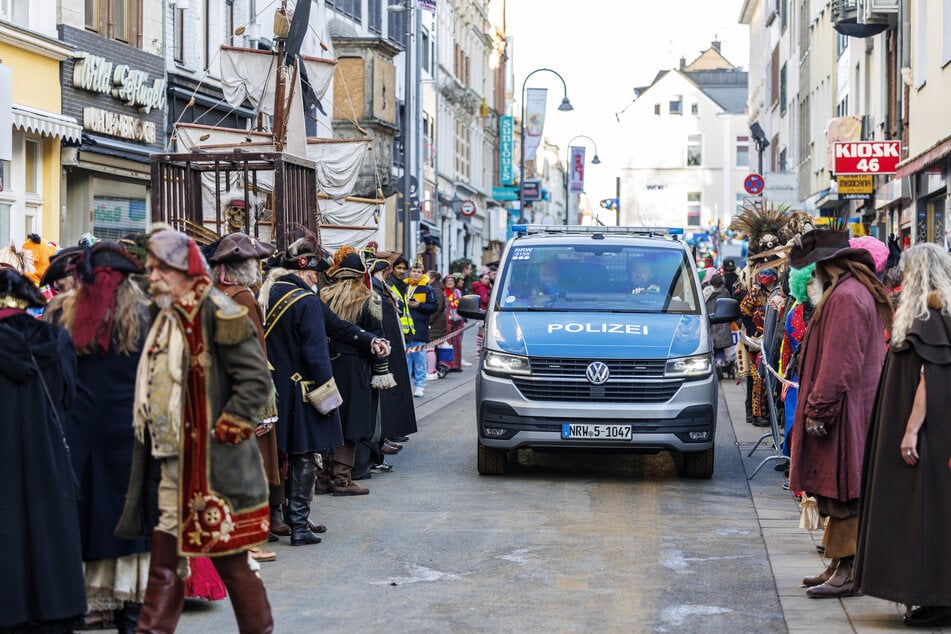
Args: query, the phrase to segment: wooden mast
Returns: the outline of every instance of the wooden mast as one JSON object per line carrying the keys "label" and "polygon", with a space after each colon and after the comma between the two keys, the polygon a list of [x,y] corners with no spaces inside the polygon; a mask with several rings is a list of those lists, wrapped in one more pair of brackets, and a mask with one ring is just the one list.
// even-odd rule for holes
{"label": "wooden mast", "polygon": [[[284,144],[284,137],[282,133],[286,125],[284,120],[286,115],[284,110],[285,92],[284,62],[286,34],[281,37],[276,37],[277,43],[277,73],[275,89],[274,115],[272,119],[272,134],[274,138],[276,152],[283,152]],[[281,0],[281,7],[278,12],[286,19],[287,15],[287,9],[286,0]]]}

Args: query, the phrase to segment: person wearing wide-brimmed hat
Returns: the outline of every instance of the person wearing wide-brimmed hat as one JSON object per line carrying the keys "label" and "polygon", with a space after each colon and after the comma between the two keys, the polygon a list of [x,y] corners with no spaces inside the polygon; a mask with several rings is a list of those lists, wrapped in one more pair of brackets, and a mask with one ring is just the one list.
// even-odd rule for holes
{"label": "person wearing wide-brimmed hat", "polygon": [[46,302],[35,285],[24,275],[6,264],[0,264],[0,435],[0,462],[3,466],[3,476],[0,480],[0,506],[4,510],[0,531],[5,588],[0,594],[0,631],[66,631],[86,613],[80,531],[77,504],[78,489],[63,436],[62,422],[75,397],[76,375],[74,347],[66,330],[36,319],[26,310],[45,306]]}
{"label": "person wearing wide-brimmed hat", "polygon": [[[266,361],[247,310],[214,288],[197,243],[181,232],[166,229],[151,236],[146,246],[152,302],[160,309],[146,338],[136,376],[133,418],[136,437],[131,475],[124,510],[115,534],[133,539],[151,532],[152,546],[148,585],[138,624],[140,631],[173,631],[182,613],[186,585],[180,573],[180,557],[208,556],[226,586],[240,631],[271,632],[274,625],[263,581],[250,568],[247,550],[267,542],[269,521],[268,488],[260,452],[255,437],[255,416],[267,399],[271,384]],[[156,491],[150,465],[156,465],[161,474]]]}
{"label": "person wearing wide-brimmed hat", "polygon": [[[288,522],[291,527],[291,545],[319,544],[321,540],[309,527],[310,506],[315,490],[338,495],[355,495],[368,491],[355,485],[349,477],[331,482],[328,460],[322,466],[323,477],[318,477],[316,454],[328,454],[345,443],[338,409],[343,399],[334,377],[327,338],[349,342],[363,353],[372,350],[385,353],[389,347],[383,341],[359,327],[337,317],[317,295],[319,275],[330,267],[326,253],[317,243],[316,236],[306,236],[292,243],[281,257],[280,266],[273,268],[262,286],[259,297],[265,316],[267,350],[278,395],[278,448],[288,455]],[[339,463],[348,462],[352,470],[352,457],[340,451],[336,457]]]}
{"label": "person wearing wide-brimmed hat", "polygon": [[885,289],[874,273],[875,263],[867,250],[850,248],[847,232],[814,229],[800,237],[790,250],[790,265],[799,270],[815,262],[817,279],[825,286],[803,337],[799,362],[799,392],[791,439],[790,489],[806,492],[817,498],[820,514],[830,517],[823,537],[824,555],[833,561],[821,574],[803,579],[809,598],[846,597],[853,593],[853,564],[856,547],[861,477],[867,430],[885,355],[884,329],[891,324],[891,306]]}
{"label": "person wearing wide-brimmed hat", "polygon": [[146,587],[150,545],[147,539],[118,539],[113,532],[122,511],[125,489],[130,476],[134,438],[132,418],[135,380],[139,357],[150,325],[147,298],[129,276],[144,272],[143,266],[118,243],[99,241],[91,246],[67,248],[54,256],[40,283],[44,286],[64,277],[74,279],[72,289],[54,297],[44,313],[44,319],[65,328],[72,336],[78,359],[78,397],[63,423],[74,469],[79,476],[82,495],[79,503],[89,622],[99,617],[115,623],[122,633],[134,630]]}
{"label": "person wearing wide-brimmed hat", "polygon": [[[396,383],[389,370],[387,357],[363,353],[350,342],[331,340],[329,344],[334,375],[343,398],[339,411],[343,430],[344,443],[331,454],[331,473],[333,482],[366,479],[370,477],[371,456],[380,438],[376,425],[379,406],[380,391],[395,387]],[[368,271],[361,255],[352,247],[346,244],[334,253],[333,263],[327,274],[330,284],[321,289],[320,297],[338,317],[363,329],[381,339],[385,337],[382,321],[382,298],[372,290]],[[353,460],[338,460],[341,454]]]}
{"label": "person wearing wide-brimmed hat", "polygon": [[[248,314],[255,327],[262,350],[266,354],[264,339],[263,314],[252,289],[261,286],[261,260],[270,257],[275,251],[274,246],[241,232],[236,232],[225,236],[208,247],[209,254],[207,260],[212,268],[211,275],[216,288],[248,310]],[[282,512],[283,496],[275,428],[277,420],[276,398],[273,389],[271,395],[256,418],[256,436],[261,453],[270,490],[269,504],[271,508],[270,531],[277,535],[290,535],[290,530],[284,521]],[[273,561],[278,557],[275,552],[253,547],[249,551],[253,559],[260,562]]]}

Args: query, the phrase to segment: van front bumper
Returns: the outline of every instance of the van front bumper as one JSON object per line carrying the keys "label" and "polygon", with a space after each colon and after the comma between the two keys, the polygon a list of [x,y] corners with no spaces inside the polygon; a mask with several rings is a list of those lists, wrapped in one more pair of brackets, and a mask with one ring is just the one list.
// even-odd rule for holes
{"label": "van front bumper", "polygon": [[[656,451],[697,452],[713,447],[716,429],[717,381],[713,375],[705,379],[684,382],[669,401],[661,403],[616,403],[552,401],[529,401],[522,396],[511,380],[481,372],[477,401],[479,405],[477,421],[480,444],[500,449],[527,447],[546,449],[607,450],[651,453]],[[631,439],[562,439],[562,426],[566,424],[587,423],[632,425]]]}

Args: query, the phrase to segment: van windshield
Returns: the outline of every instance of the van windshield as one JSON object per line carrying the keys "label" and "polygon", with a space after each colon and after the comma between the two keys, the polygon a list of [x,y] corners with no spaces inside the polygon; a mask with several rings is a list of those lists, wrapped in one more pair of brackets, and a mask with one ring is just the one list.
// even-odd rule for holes
{"label": "van windshield", "polygon": [[495,309],[503,311],[537,311],[640,312],[686,314],[700,314],[700,306],[694,276],[685,252],[678,250],[637,246],[601,244],[567,245],[512,247],[500,277]]}

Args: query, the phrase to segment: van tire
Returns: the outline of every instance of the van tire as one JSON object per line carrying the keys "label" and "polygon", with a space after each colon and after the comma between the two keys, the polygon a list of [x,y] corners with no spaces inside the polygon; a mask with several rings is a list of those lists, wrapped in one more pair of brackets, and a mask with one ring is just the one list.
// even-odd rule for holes
{"label": "van tire", "polygon": [[499,449],[488,447],[478,442],[477,465],[479,475],[504,475],[507,470],[507,465],[508,451],[503,449]]}
{"label": "van tire", "polygon": [[708,479],[712,477],[714,468],[715,449],[713,447],[701,452],[683,453],[681,457],[681,475],[688,478],[703,478]]}

